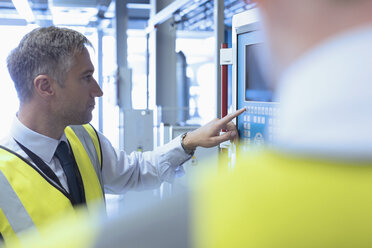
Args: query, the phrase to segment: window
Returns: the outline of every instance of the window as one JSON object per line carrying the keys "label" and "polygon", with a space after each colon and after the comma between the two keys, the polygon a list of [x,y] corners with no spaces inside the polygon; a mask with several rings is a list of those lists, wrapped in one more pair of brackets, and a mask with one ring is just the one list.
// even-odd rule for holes
{"label": "window", "polygon": [[190,88],[190,119],[187,123],[194,124],[204,124],[216,117],[217,108],[216,103],[216,99],[215,66],[214,62],[215,50],[214,37],[208,38],[177,38],[176,43],[176,51],[182,51],[186,57],[188,66],[187,71],[187,76],[191,79]]}
{"label": "window", "polygon": [[0,37],[6,37],[6,39],[2,39],[1,43],[0,54],[0,73],[1,77],[0,90],[0,114],[1,118],[0,127],[0,138],[2,138],[9,134],[9,130],[11,126],[14,117],[17,111],[19,106],[19,102],[17,94],[12,80],[7,69],[6,61],[9,54],[11,50],[15,48],[19,43],[23,36],[34,28],[33,26],[1,26],[0,33]]}

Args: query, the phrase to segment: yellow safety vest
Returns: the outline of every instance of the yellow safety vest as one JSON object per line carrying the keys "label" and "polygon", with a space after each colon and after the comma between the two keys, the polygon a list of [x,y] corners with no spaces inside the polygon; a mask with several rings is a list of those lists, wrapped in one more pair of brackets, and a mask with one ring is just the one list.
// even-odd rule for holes
{"label": "yellow safety vest", "polygon": [[263,248],[284,247],[288,248],[307,247],[372,247],[372,161],[353,161],[306,157],[289,155],[273,152],[264,151],[256,154],[249,153],[245,156],[238,158],[233,172],[228,175],[221,175],[217,178],[205,177],[202,184],[197,186],[193,196],[192,212],[193,226],[189,229],[193,232],[194,248],[244,247],[249,248]]}
{"label": "yellow safety vest", "polygon": [[[61,188],[55,183],[38,170],[25,159],[18,154],[0,146],[0,232],[4,239],[5,243],[11,239],[17,239],[17,235],[26,229],[33,228],[40,229],[38,228],[68,212],[74,212],[74,209],[70,201]],[[104,203],[104,195],[101,171],[101,150],[99,140],[96,132],[92,126],[88,125],[81,126],[70,126],[65,129],[65,133],[69,142],[81,175],[88,210],[92,208],[96,209],[98,203]]]}

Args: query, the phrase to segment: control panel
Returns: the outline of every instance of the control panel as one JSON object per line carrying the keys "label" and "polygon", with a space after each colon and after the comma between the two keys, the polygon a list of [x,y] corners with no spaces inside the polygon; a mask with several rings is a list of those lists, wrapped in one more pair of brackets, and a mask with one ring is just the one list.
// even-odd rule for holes
{"label": "control panel", "polygon": [[242,13],[238,14],[233,17],[233,79],[233,102],[235,105],[235,109],[246,108],[246,112],[241,115],[237,118],[237,128],[244,148],[248,148],[252,145],[258,145],[269,144],[275,140],[279,119],[279,104],[273,100],[273,92],[267,76],[268,74],[268,66],[264,58],[263,34],[259,27],[259,17],[256,8]]}

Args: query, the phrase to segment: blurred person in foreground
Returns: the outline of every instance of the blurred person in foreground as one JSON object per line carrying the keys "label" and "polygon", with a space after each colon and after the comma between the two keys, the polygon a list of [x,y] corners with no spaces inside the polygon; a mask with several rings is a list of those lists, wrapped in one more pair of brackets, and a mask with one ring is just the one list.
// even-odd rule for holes
{"label": "blurred person in foreground", "polygon": [[371,130],[372,120],[372,75],[370,67],[372,63],[372,1],[366,0],[257,0],[272,62],[272,77],[277,84],[276,94],[280,100],[281,124],[276,142],[273,149],[267,149],[255,154],[246,154],[238,159],[234,172],[229,177],[222,177],[203,187],[194,198],[194,229],[196,247],[372,247],[372,134]]}
{"label": "blurred person in foreground", "polygon": [[[130,247],[290,247],[372,247],[372,134],[371,130],[372,120],[370,107],[372,103],[372,75],[370,67],[372,63],[372,0],[257,0],[271,56],[272,68],[271,72],[277,87],[277,96],[281,101],[281,124],[277,142],[272,148],[239,156],[233,173],[204,181],[187,194],[183,194],[166,206],[160,204],[147,211],[157,214],[145,219],[134,211],[101,226],[96,223],[93,229],[82,231],[79,241],[84,237],[91,242],[84,247]],[[161,233],[165,233],[174,240],[158,238]],[[124,227],[118,232],[113,231],[115,226]],[[55,240],[61,240],[61,236],[55,232]],[[169,218],[161,219],[165,211]],[[93,232],[95,239],[88,238]]]}

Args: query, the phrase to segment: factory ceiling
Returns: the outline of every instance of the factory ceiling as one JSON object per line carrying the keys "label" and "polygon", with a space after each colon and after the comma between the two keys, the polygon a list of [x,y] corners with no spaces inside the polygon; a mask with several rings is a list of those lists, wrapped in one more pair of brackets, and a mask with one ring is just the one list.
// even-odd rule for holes
{"label": "factory ceiling", "polygon": [[[33,13],[34,20],[30,22],[42,26],[57,25],[72,26],[81,26],[94,27],[98,25],[101,20],[111,19],[114,15],[114,2],[110,0],[30,0],[28,1]],[[139,28],[145,26],[150,14],[150,7],[149,0],[127,0],[128,14],[130,25]],[[24,16],[19,15],[12,0],[0,0],[0,25],[26,25],[27,23]]]}
{"label": "factory ceiling", "polygon": [[[96,27],[104,23],[105,28],[111,26],[111,21],[115,14],[114,9],[114,1],[110,0],[12,0],[0,0],[0,25],[27,25],[27,17],[21,16],[15,8],[13,1],[28,1],[31,8],[33,17],[29,17],[29,23],[34,23],[40,26],[59,25],[70,26]],[[184,2],[183,6],[172,13],[173,19],[173,23],[179,30],[202,31],[213,31],[213,18],[214,0],[189,0]],[[128,27],[132,29],[143,29],[147,26],[150,15],[151,5],[149,0],[127,0],[128,14]],[[225,0],[225,24],[231,26],[231,18],[233,14],[238,13],[252,7],[249,0]]]}

